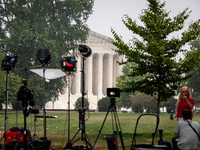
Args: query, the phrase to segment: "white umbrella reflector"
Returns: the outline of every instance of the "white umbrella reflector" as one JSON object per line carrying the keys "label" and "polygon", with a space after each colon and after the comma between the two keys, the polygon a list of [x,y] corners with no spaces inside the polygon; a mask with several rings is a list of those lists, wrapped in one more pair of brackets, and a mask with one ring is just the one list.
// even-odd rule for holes
{"label": "white umbrella reflector", "polygon": [[[45,78],[48,79],[54,79],[62,77],[68,75],[60,69],[55,69],[45,68]],[[41,76],[42,78],[43,76],[43,68],[39,68],[41,69],[29,69],[30,71],[35,73]]]}

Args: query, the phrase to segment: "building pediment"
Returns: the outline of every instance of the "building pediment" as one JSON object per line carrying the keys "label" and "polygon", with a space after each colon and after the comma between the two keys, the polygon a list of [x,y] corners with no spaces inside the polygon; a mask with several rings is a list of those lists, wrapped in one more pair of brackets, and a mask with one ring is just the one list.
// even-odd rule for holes
{"label": "building pediment", "polygon": [[111,38],[95,32],[94,31],[90,31],[87,39],[87,43],[90,44],[113,44],[111,43],[112,39]]}

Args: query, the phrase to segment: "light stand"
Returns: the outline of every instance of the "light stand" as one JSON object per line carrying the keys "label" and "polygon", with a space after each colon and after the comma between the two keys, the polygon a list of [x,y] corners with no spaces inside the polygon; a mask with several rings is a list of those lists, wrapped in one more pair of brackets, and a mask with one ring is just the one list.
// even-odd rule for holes
{"label": "light stand", "polygon": [[[64,149],[73,149],[72,145],[76,142],[81,139],[82,142],[83,140],[86,144],[86,147],[82,146],[76,146],[76,149],[80,149],[89,150],[93,149],[93,147],[87,134],[85,130],[85,110],[86,110],[84,106],[84,95],[86,95],[85,90],[85,82],[84,78],[85,80],[84,73],[85,75],[84,70],[84,63],[85,57],[89,57],[91,54],[92,53],[90,48],[88,46],[84,45],[79,45],[79,50],[83,57],[82,58],[82,72],[81,70],[82,74],[82,107],[79,108],[79,129],[72,139],[71,138],[71,142],[68,137],[68,142],[66,146],[65,145]],[[73,141],[77,135],[81,130],[81,137],[77,139],[74,141]]]}
{"label": "light stand", "polygon": [[43,111],[43,115],[44,119],[43,117],[44,132],[44,138],[46,138],[46,118],[45,114],[46,116],[45,103],[45,69],[43,64],[43,108],[44,106]]}
{"label": "light stand", "polygon": [[[51,142],[50,140],[47,140],[46,133],[46,117],[47,119],[46,115],[45,102],[45,64],[46,64],[50,61],[51,57],[50,51],[47,49],[40,49],[37,51],[37,55],[36,55],[41,64],[42,64],[43,68],[43,117],[44,133],[44,137],[39,138],[43,141],[44,145],[42,145],[43,148],[48,149],[49,146]],[[37,143],[38,145],[38,141],[34,141],[36,146]],[[45,145],[47,146],[44,146]]]}
{"label": "light stand", "polygon": [[64,147],[68,149],[73,149],[72,146],[72,144],[70,138],[70,91],[71,93],[70,88],[70,77],[71,73],[69,72],[68,71],[69,76],[68,74],[68,142],[66,146]]}
{"label": "light stand", "polygon": [[[8,127],[8,108],[7,110],[8,104],[8,92],[9,88],[8,90],[9,80],[9,71],[13,71],[16,63],[17,61],[18,56],[6,56],[2,62],[1,68],[4,72],[5,70],[7,74],[6,77],[6,97],[5,112],[5,122],[4,129],[4,133],[7,131]],[[4,145],[5,143],[5,138],[4,140]]]}
{"label": "light stand", "polygon": [[66,146],[64,147],[68,149],[73,149],[72,144],[70,140],[70,91],[71,93],[70,88],[70,78],[71,72],[77,71],[76,70],[76,61],[74,56],[61,56],[61,62],[60,60],[61,66],[62,71],[63,71],[67,72],[68,76],[68,142]]}
{"label": "light stand", "polygon": [[7,131],[8,127],[8,109],[7,111],[8,103],[8,92],[9,78],[9,72],[7,69],[6,73],[7,71],[6,82],[6,98],[5,111],[5,122],[4,129],[4,133]]}

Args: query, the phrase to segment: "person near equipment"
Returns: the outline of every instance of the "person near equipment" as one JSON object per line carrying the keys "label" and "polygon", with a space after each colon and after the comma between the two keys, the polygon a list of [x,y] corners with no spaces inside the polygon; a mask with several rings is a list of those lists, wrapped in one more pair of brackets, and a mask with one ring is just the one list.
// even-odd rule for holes
{"label": "person near equipment", "polygon": [[172,139],[173,149],[175,150],[184,149],[197,150],[199,146],[200,134],[200,127],[199,123],[190,119],[191,117],[191,111],[187,109],[186,109],[182,111],[183,121],[179,121],[177,124],[176,128],[174,129],[175,133],[175,135]]}
{"label": "person near equipment", "polygon": [[185,109],[187,109],[191,111],[191,118],[190,118],[192,121],[193,115],[192,111],[194,104],[194,100],[195,99],[191,98],[191,95],[188,87],[187,86],[183,86],[180,90],[180,92],[176,105],[176,112],[173,117],[172,120],[177,117],[177,121],[183,121],[182,111]]}

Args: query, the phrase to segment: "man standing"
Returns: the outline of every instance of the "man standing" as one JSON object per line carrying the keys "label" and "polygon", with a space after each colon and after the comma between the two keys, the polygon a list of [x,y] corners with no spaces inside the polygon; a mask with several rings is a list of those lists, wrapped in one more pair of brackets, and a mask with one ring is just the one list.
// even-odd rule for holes
{"label": "man standing", "polygon": [[178,122],[176,127],[174,131],[175,131],[175,137],[173,137],[172,141],[173,145],[173,149],[175,150],[184,149],[195,149],[197,150],[199,146],[200,132],[200,126],[198,122],[190,120],[191,116],[191,111],[186,109],[182,111],[183,119],[185,121],[182,121]]}

